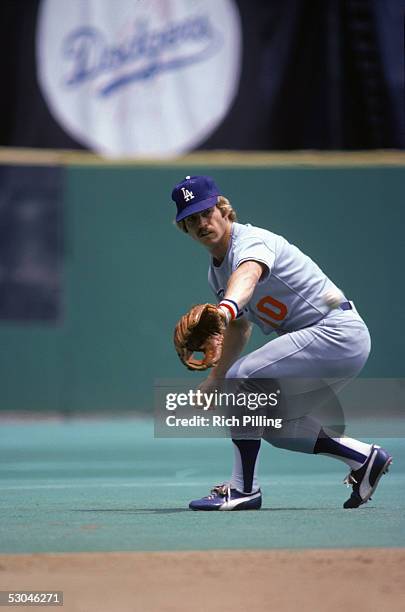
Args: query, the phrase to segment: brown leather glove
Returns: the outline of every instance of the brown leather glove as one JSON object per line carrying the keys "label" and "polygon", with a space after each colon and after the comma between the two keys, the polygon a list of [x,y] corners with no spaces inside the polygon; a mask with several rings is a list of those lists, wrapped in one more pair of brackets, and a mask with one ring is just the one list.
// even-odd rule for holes
{"label": "brown leather glove", "polygon": [[[226,326],[226,315],[217,306],[207,303],[197,305],[191,308],[177,323],[174,334],[174,341],[175,347],[180,359],[187,368],[191,370],[205,370],[216,365],[221,356],[223,343],[224,333]],[[205,356],[200,360],[193,358],[194,351],[201,351]]]}

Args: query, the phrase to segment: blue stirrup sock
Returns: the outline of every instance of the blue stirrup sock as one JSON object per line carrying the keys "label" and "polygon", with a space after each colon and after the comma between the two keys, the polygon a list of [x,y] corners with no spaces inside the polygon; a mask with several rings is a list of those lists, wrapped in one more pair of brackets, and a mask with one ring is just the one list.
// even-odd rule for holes
{"label": "blue stirrup sock", "polygon": [[321,429],[313,451],[314,454],[324,454],[340,460],[344,462],[354,470],[359,469],[367,459],[371,449],[371,445],[348,437],[331,437],[322,429]]}
{"label": "blue stirrup sock", "polygon": [[231,488],[234,488],[243,493],[249,493],[256,492],[259,488],[256,472],[258,455],[260,448],[261,440],[251,439],[247,440],[241,439],[237,440],[233,438],[234,452],[234,463],[231,481]]}

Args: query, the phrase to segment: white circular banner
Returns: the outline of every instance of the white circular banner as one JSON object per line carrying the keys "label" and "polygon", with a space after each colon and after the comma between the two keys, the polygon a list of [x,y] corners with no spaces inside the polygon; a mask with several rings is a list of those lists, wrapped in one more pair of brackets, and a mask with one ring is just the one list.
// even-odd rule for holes
{"label": "white circular banner", "polygon": [[106,156],[168,156],[187,152],[206,139],[226,116],[238,87],[241,61],[241,28],[238,10],[233,0],[72,0],[65,2],[42,0],[37,26],[37,68],[40,87],[52,114],[66,131],[80,143]]}

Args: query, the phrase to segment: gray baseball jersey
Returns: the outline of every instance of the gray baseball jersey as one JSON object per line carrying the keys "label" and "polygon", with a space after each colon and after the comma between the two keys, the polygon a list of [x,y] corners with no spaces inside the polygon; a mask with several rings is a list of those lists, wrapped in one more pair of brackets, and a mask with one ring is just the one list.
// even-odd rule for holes
{"label": "gray baseball jersey", "polygon": [[[220,265],[211,262],[208,277],[209,284],[219,300],[223,297],[230,276],[243,261],[253,260],[263,263],[266,269],[257,285],[250,301],[244,308],[243,315],[260,327],[264,334],[269,334],[275,331],[280,334],[301,329],[314,324],[324,317],[330,310],[323,300],[323,295],[329,291],[340,291],[336,286],[323,272],[316,263],[281,236],[249,224],[245,225],[233,223],[231,238],[225,258]],[[342,292],[342,302],[346,299]]]}

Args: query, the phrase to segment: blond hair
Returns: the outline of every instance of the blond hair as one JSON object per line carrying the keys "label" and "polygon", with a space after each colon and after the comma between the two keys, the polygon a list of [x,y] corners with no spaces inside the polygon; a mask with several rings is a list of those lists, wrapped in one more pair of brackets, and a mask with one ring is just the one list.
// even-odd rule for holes
{"label": "blond hair", "polygon": [[[237,221],[237,216],[235,211],[227,198],[221,195],[222,196],[218,196],[218,201],[217,199],[216,207],[220,210],[223,217],[228,217],[231,222]],[[185,233],[188,233],[186,226],[185,220],[180,220],[182,221],[176,222],[178,228]]]}

